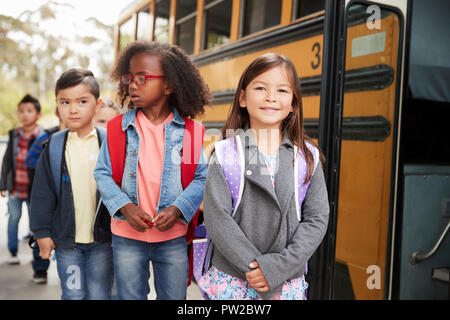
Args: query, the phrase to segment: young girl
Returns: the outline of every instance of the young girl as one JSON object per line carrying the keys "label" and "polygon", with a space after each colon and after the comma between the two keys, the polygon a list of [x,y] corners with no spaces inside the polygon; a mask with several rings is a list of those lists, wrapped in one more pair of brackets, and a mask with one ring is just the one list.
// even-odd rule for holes
{"label": "young girl", "polygon": [[[232,139],[242,146],[243,165],[242,172],[244,176],[240,203],[233,211],[232,194],[233,190],[232,181],[235,176],[225,177],[226,167],[218,158],[218,144],[210,160],[204,196],[204,223],[214,246],[211,267],[199,281],[199,286],[212,299],[306,299],[307,284],[304,277],[307,262],[321,242],[327,228],[329,210],[326,187],[319,157],[320,151],[304,132],[300,85],[296,71],[291,61],[285,56],[269,53],[258,58],[249,65],[241,77],[230,113],[223,131],[223,135],[235,132]],[[301,222],[295,199],[297,195],[293,177],[296,173],[293,165],[295,157],[299,157],[299,165],[304,164],[304,181],[298,181],[306,195],[301,206]],[[223,139],[219,144],[228,141]]]}
{"label": "young girl", "polygon": [[146,299],[149,292],[149,261],[152,261],[157,299],[185,299],[188,279],[188,258],[186,240],[187,226],[201,204],[206,176],[206,159],[202,150],[193,180],[183,191],[181,182],[180,165],[180,155],[183,144],[185,121],[187,117],[192,118],[204,111],[204,105],[209,103],[209,92],[197,69],[188,56],[179,47],[164,43],[142,41],[129,44],[121,54],[116,67],[112,74],[113,80],[120,80],[119,95],[123,104],[127,103],[131,110],[123,115],[121,129],[126,131],[126,151],[124,171],[120,189],[113,179],[108,143],[103,144],[94,174],[104,202],[112,217],[111,228],[113,235],[113,251],[116,280],[119,299]]}

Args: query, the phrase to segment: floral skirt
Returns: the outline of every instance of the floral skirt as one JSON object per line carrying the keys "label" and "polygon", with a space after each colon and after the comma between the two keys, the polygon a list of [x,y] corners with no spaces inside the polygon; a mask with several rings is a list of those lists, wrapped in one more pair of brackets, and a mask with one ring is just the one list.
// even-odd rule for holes
{"label": "floral skirt", "polygon": [[[234,277],[223,272],[212,266],[208,271],[198,282],[200,289],[204,291],[211,300],[261,300],[256,291],[247,281]],[[304,276],[289,281],[285,281],[281,290],[273,296],[270,300],[306,300],[306,291],[308,287],[308,284],[305,280]]]}

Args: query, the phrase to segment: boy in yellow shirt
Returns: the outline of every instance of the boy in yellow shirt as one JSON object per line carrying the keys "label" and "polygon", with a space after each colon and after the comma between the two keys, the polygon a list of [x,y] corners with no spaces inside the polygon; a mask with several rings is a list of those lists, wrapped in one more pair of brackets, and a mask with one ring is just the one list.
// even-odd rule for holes
{"label": "boy in yellow shirt", "polygon": [[55,249],[58,272],[61,281],[62,299],[110,299],[113,274],[110,223],[108,212],[96,209],[102,207],[93,174],[100,146],[105,134],[105,129],[94,127],[92,120],[103,101],[99,98],[99,86],[91,71],[80,69],[70,69],[61,75],[56,84],[55,93],[59,112],[68,129],[59,132],[52,135],[38,162],[31,197],[31,228],[39,245],[41,257],[45,259],[51,256],[52,249]]}

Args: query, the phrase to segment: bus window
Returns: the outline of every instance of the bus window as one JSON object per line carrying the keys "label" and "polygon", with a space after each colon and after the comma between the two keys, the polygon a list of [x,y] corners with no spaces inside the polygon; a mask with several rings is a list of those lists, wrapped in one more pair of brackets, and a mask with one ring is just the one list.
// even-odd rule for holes
{"label": "bus window", "polygon": [[324,10],[325,2],[325,0],[294,0],[293,5],[293,20],[310,15],[311,14]]}
{"label": "bus window", "polygon": [[149,40],[150,38],[150,26],[151,22],[150,15],[150,6],[148,6],[139,11],[138,15],[137,36],[137,40]]}
{"label": "bus window", "polygon": [[135,26],[135,15],[133,15],[130,19],[121,24],[119,28],[119,51],[123,49],[128,43],[134,40]]}
{"label": "bus window", "polygon": [[170,6],[170,1],[160,0],[156,2],[155,13],[155,22],[153,40],[161,42],[169,42],[169,28]]}
{"label": "bus window", "polygon": [[205,2],[205,22],[204,43],[203,48],[207,49],[224,44],[229,43],[230,33],[231,18],[232,8],[232,0],[209,0]]}
{"label": "bus window", "polygon": [[281,18],[281,12],[282,0],[242,0],[243,6],[243,17],[244,21],[241,25],[241,36],[245,36],[262,30],[276,25],[280,24]]}
{"label": "bus window", "polygon": [[188,54],[192,54],[194,50],[195,27],[196,19],[196,15],[197,1],[193,0],[179,0],[175,3],[177,4],[176,11],[176,20],[175,39],[175,43],[183,48]]}

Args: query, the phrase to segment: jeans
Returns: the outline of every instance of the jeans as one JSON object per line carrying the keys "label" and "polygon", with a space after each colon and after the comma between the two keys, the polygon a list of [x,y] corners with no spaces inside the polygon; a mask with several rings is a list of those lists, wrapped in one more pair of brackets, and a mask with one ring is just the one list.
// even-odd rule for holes
{"label": "jeans", "polygon": [[[18,250],[18,231],[19,223],[22,213],[22,205],[24,201],[27,206],[27,211],[29,215],[30,199],[19,198],[15,196],[9,195],[8,202],[8,210],[9,214],[8,225],[8,249],[12,254],[16,254]],[[32,266],[35,271],[47,271],[49,264],[49,259],[42,259],[39,255],[39,248],[35,248],[33,251],[33,257]]]}
{"label": "jeans", "polygon": [[61,281],[62,295],[62,300],[110,300],[113,281],[113,266],[112,249],[110,243],[99,243],[95,242],[90,244],[76,244],[72,249],[65,249],[55,248],[58,274]]}
{"label": "jeans", "polygon": [[150,275],[149,262],[152,261],[154,276],[154,281],[157,300],[182,300],[186,299],[186,295],[189,266],[186,239],[184,236],[174,239],[166,241],[154,243],[149,243],[117,236],[113,234],[112,238],[114,257],[114,267],[118,293],[118,299],[125,300],[146,300],[150,291],[149,282]]}
{"label": "jeans", "polygon": [[19,223],[22,213],[22,205],[24,201],[27,206],[27,212],[29,212],[30,203],[29,199],[18,198],[15,196],[9,195],[8,202],[7,206],[8,206],[9,217],[8,222],[8,248],[11,253],[17,253],[18,249],[18,231]]}

